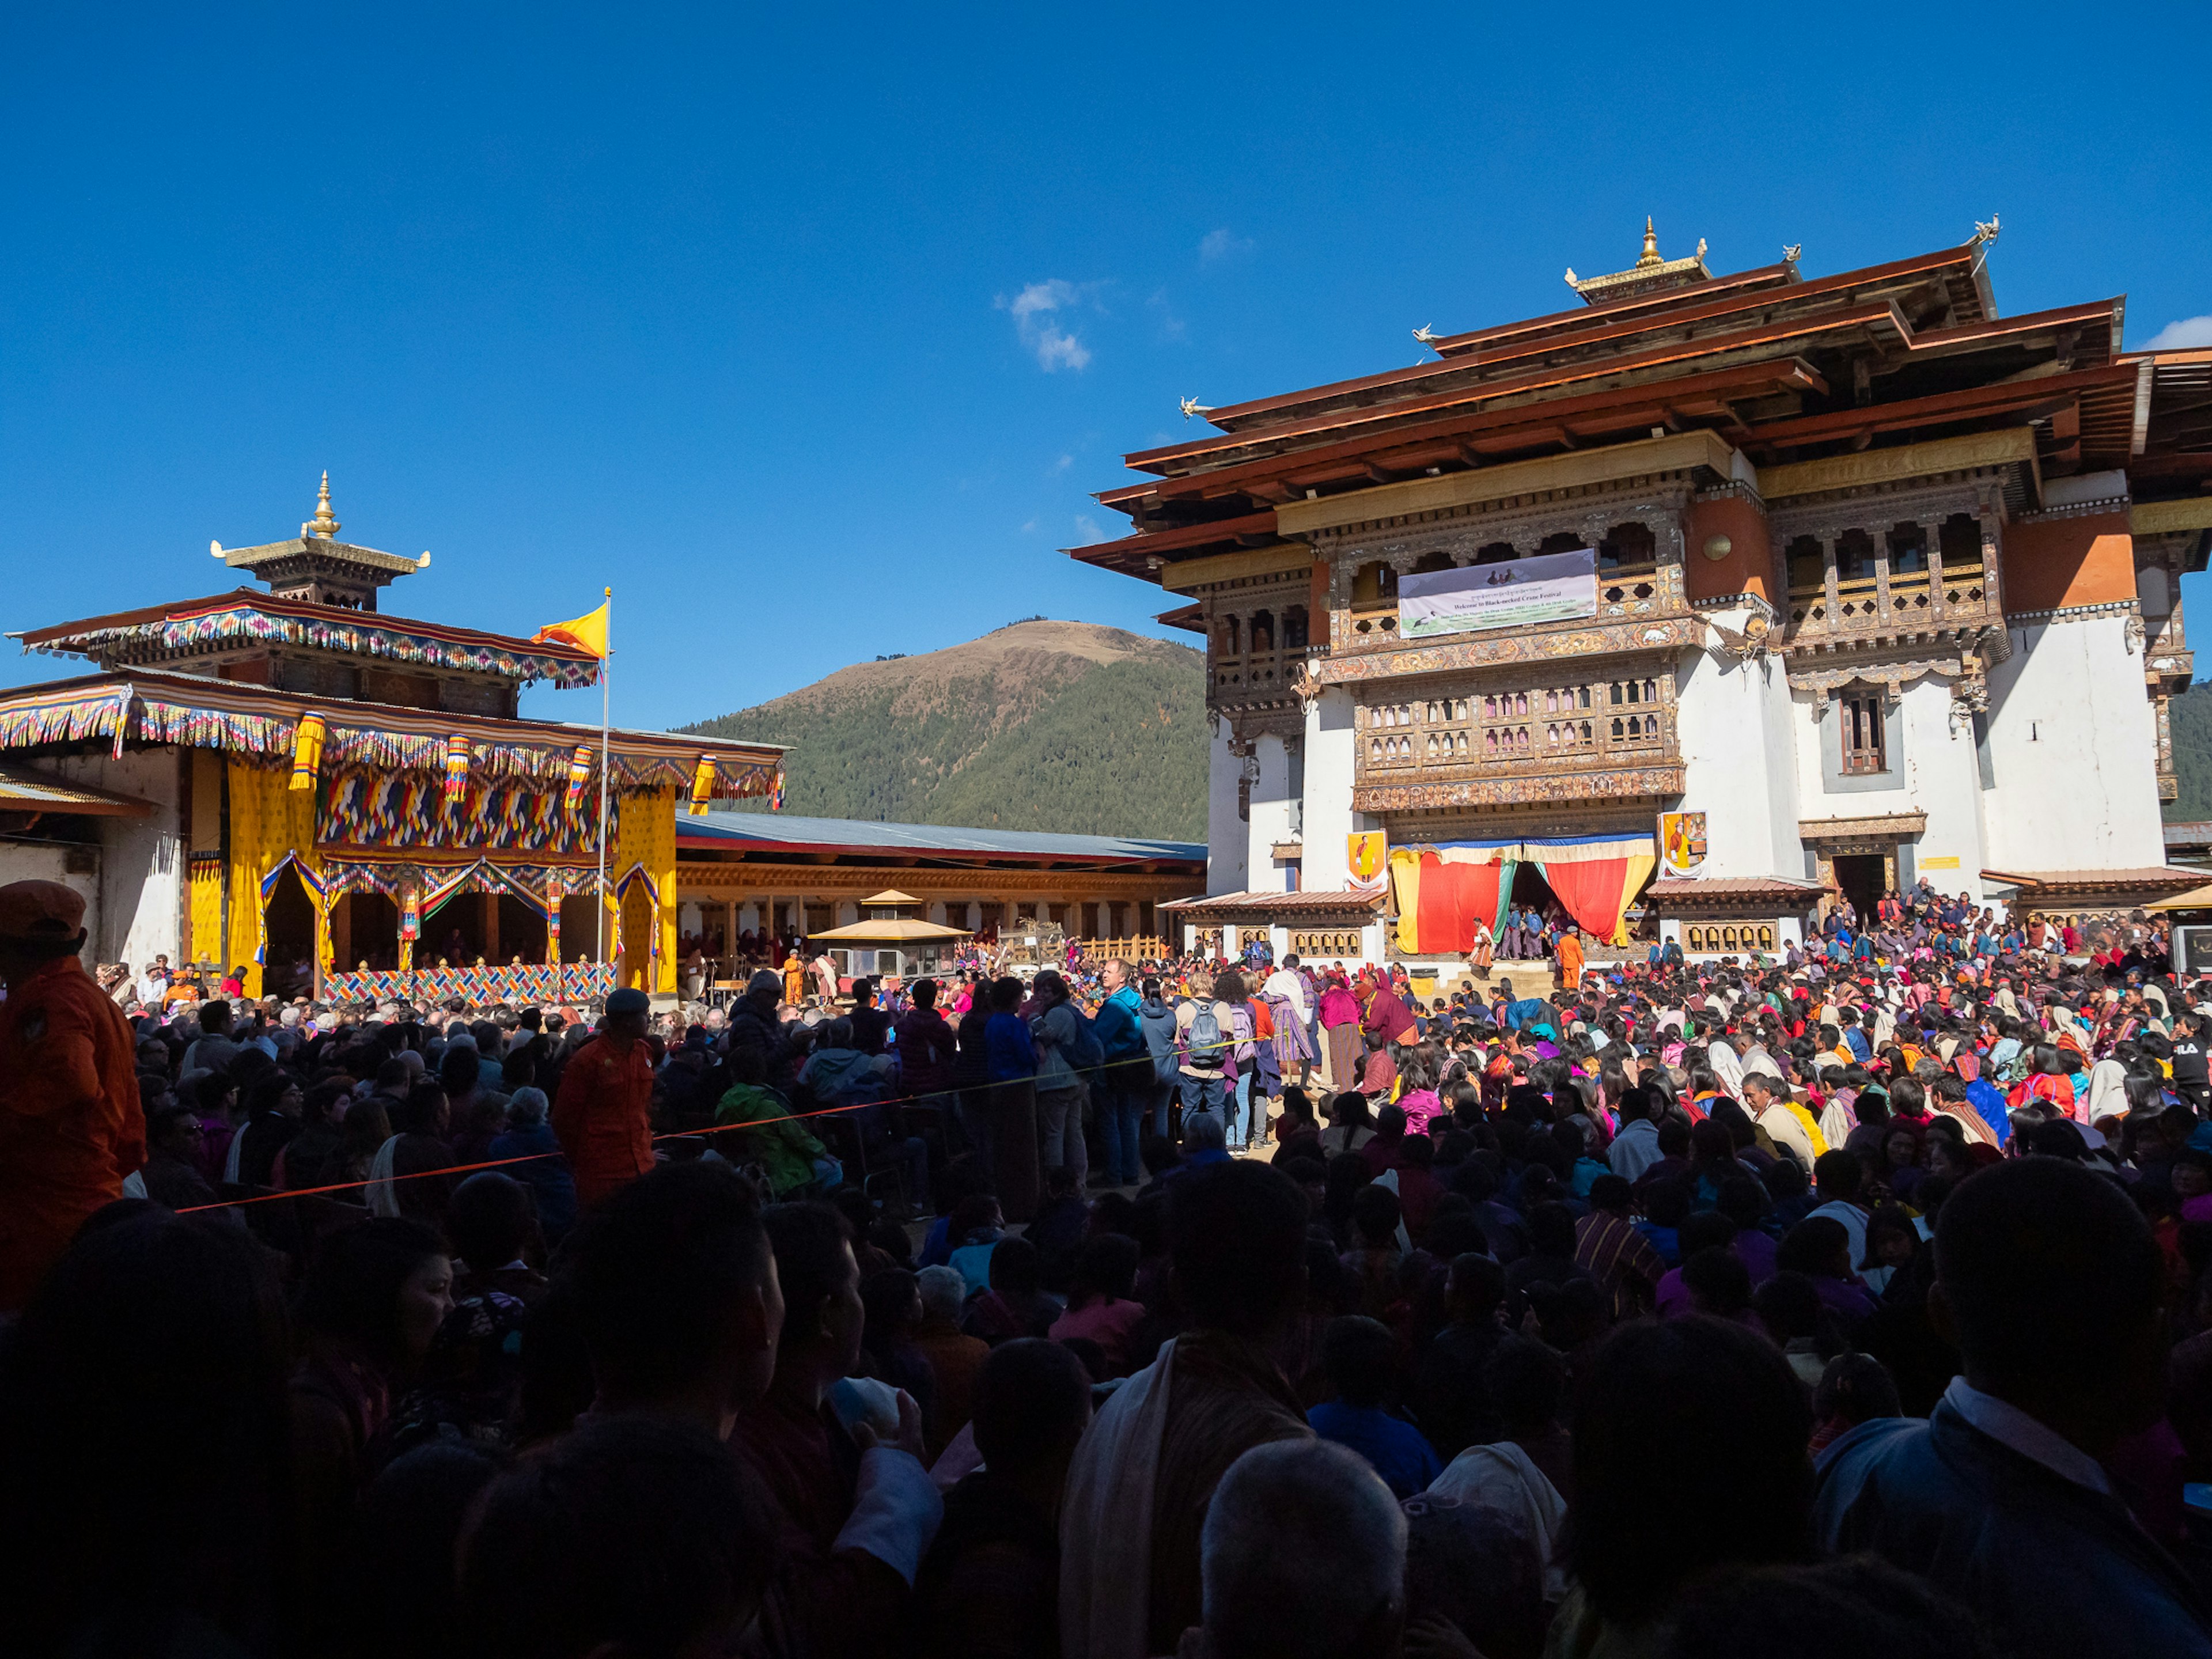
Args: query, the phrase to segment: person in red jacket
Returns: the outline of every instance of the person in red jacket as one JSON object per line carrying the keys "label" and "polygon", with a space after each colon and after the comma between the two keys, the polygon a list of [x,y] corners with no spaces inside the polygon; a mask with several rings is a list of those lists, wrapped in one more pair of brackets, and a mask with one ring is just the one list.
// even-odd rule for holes
{"label": "person in red jacket", "polygon": [[83,896],[61,883],[27,879],[0,886],[0,976],[8,990],[0,1009],[0,1312],[21,1309],[88,1215],[122,1195],[124,1181],[145,1162],[144,1124],[137,1080],[134,1038],[121,1012],[84,969],[77,955],[86,939]]}
{"label": "person in red jacket", "polygon": [[551,1124],[574,1171],[580,1207],[591,1208],[654,1166],[649,1118],[653,1072],[646,1037],[650,1005],[645,992],[627,987],[610,994],[600,1033],[575,1052],[566,1066]]}

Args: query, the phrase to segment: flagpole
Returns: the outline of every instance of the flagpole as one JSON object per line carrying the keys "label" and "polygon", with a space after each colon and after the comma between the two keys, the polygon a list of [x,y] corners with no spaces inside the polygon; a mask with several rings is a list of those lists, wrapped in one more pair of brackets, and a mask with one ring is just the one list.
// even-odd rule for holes
{"label": "flagpole", "polygon": [[598,927],[596,960],[604,964],[606,960],[605,945],[606,888],[606,841],[610,754],[610,678],[611,648],[611,587],[605,588],[608,627],[605,654],[602,658],[602,744],[598,837],[598,881],[596,896]]}

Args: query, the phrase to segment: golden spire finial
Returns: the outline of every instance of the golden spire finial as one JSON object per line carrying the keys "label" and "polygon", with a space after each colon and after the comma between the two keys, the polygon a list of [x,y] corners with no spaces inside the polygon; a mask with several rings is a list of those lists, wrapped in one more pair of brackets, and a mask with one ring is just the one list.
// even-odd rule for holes
{"label": "golden spire finial", "polygon": [[322,474],[315,516],[310,523],[302,526],[302,533],[326,539],[333,539],[342,526],[333,515],[326,469]]}
{"label": "golden spire finial", "polygon": [[1636,267],[1641,269],[1656,265],[1664,263],[1658,251],[1653,220],[1650,216],[1647,216],[1642,251]]}

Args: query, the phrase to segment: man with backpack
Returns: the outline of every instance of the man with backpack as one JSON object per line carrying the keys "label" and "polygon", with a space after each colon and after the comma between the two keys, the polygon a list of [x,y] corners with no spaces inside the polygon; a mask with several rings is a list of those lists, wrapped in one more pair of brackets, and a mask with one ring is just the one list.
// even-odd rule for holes
{"label": "man with backpack", "polygon": [[1042,1170],[1064,1167],[1072,1172],[1079,1191],[1087,1174],[1087,1156],[1083,1131],[1083,1109],[1087,1083],[1103,1064],[1105,1054],[1090,1020],[1073,1004],[1065,978],[1054,970],[1039,972],[1032,987],[1039,1010],[1031,1021],[1031,1031],[1040,1055],[1036,1087]]}
{"label": "man with backpack", "polygon": [[1213,1000],[1181,1002],[1176,1008],[1177,1046],[1186,1133],[1193,1112],[1206,1113],[1228,1129],[1226,1106],[1234,1087],[1235,1067],[1231,1054],[1233,1015],[1230,1000],[1242,995],[1242,981],[1231,970],[1216,978]]}

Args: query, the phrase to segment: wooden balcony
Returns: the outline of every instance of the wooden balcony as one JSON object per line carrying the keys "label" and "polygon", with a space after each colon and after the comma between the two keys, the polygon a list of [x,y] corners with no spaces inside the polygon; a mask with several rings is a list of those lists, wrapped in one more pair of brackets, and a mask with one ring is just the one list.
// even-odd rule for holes
{"label": "wooden balcony", "polygon": [[1279,648],[1228,656],[1209,655],[1210,687],[1216,697],[1234,701],[1257,693],[1274,693],[1288,687],[1295,678],[1304,651]]}
{"label": "wooden balcony", "polygon": [[[1679,566],[1645,562],[1599,570],[1595,617],[1541,625],[1534,632],[1588,627],[1591,622],[1617,623],[1689,614]],[[1352,601],[1339,615],[1331,634],[1334,653],[1368,653],[1429,645],[1462,635],[1432,636],[1412,642],[1400,638],[1399,599],[1390,597]]]}
{"label": "wooden balcony", "polygon": [[[1534,706],[1486,713],[1482,696],[1395,705],[1413,712],[1407,724],[1371,724],[1377,713],[1389,718],[1392,708],[1368,711],[1356,735],[1354,790],[1358,811],[1387,811],[1425,806],[1528,804],[1680,791],[1685,770],[1675,737],[1671,685],[1661,695],[1656,678],[1568,690],[1595,693],[1588,703],[1571,695],[1564,707],[1543,708],[1544,691],[1534,694]],[[1634,694],[1638,702],[1611,702],[1615,690]],[[1491,696],[1492,704],[1516,702],[1516,697]]]}
{"label": "wooden balcony", "polygon": [[1799,583],[1789,588],[1784,641],[1789,648],[1875,643],[1890,637],[1941,632],[1977,633],[1986,625],[2002,626],[2002,605],[1981,564],[1944,564],[1939,576],[1923,570],[1903,574],[1875,574],[1818,584]]}

